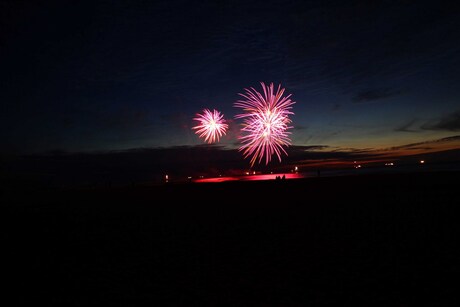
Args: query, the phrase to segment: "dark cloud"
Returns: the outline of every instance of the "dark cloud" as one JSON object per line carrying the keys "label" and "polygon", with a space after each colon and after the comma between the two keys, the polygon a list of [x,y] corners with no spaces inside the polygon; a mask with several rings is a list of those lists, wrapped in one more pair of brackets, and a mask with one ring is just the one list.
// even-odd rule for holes
{"label": "dark cloud", "polygon": [[455,132],[460,131],[460,110],[458,110],[443,117],[436,122],[432,124],[426,124],[422,126],[423,129],[430,130],[440,130],[453,131]]}
{"label": "dark cloud", "polygon": [[370,89],[362,91],[356,94],[352,99],[353,102],[358,103],[372,102],[373,101],[386,99],[391,97],[400,95],[402,91],[393,90],[389,88],[377,88],[375,89]]}
{"label": "dark cloud", "polygon": [[292,145],[294,146],[290,146],[288,150],[292,152],[310,151],[323,150],[329,148],[331,148],[327,145],[299,145]]}
{"label": "dark cloud", "polygon": [[415,123],[416,121],[417,123],[417,119],[413,119],[395,128],[394,131],[401,132],[419,132],[419,130],[415,129],[412,128]]}
{"label": "dark cloud", "polygon": [[302,130],[306,130],[308,128],[307,126],[299,125],[295,125],[294,128],[294,130],[300,130],[298,131]]}
{"label": "dark cloud", "polygon": [[331,151],[338,152],[347,152],[355,154],[363,154],[374,153],[378,150],[375,148],[362,148],[358,149],[354,148],[337,148]]}
{"label": "dark cloud", "polygon": [[433,147],[428,145],[433,145],[441,143],[445,143],[449,142],[460,141],[460,135],[456,135],[458,136],[453,136],[439,139],[431,140],[420,142],[407,144],[399,146],[395,146],[388,149],[390,150],[409,149],[413,149],[417,148],[418,149],[432,149]]}
{"label": "dark cloud", "polygon": [[332,148],[326,145],[312,145],[310,146],[292,146],[287,149],[288,155],[284,160],[288,163],[295,163],[298,161],[304,161],[308,160],[317,162],[323,160],[329,160],[333,159],[347,161],[352,161],[366,158],[367,159],[378,157],[382,154],[374,150],[362,150],[350,149]]}

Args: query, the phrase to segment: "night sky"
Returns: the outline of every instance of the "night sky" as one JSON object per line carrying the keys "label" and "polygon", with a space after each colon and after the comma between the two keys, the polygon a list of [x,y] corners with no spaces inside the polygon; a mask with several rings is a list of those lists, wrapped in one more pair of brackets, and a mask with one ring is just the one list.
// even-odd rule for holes
{"label": "night sky", "polygon": [[431,1],[169,1],[45,1],[0,1],[0,63],[1,71],[0,96],[1,106],[0,121],[1,153],[11,155],[43,154],[50,152],[82,153],[143,149],[172,149],[205,146],[192,129],[194,116],[204,108],[219,109],[230,123],[229,133],[221,139],[218,149],[234,149],[238,147],[237,137],[240,122],[233,118],[239,111],[233,105],[246,87],[260,88],[260,82],[281,84],[296,103],[293,108],[292,150],[329,154],[340,152],[392,152],[399,156],[406,148],[418,153],[460,148],[460,15],[453,2]]}

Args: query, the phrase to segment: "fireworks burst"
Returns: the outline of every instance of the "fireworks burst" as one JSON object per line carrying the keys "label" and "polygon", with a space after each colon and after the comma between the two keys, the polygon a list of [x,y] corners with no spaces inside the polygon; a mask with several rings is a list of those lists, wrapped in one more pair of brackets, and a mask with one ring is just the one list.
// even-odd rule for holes
{"label": "fireworks burst", "polygon": [[226,134],[228,126],[225,122],[227,121],[223,118],[223,114],[216,110],[211,111],[208,109],[204,109],[202,114],[197,113],[194,119],[200,123],[199,125],[192,127],[192,129],[196,129],[196,134],[199,134],[200,138],[204,137],[205,142],[211,143],[218,142],[221,136]]}
{"label": "fireworks burst", "polygon": [[246,99],[238,100],[233,106],[243,109],[245,112],[234,117],[243,119],[243,135],[239,137],[242,144],[238,151],[243,151],[244,158],[252,156],[250,162],[252,167],[257,160],[259,164],[265,155],[265,164],[269,163],[273,154],[277,156],[280,162],[282,153],[287,154],[284,147],[289,146],[290,142],[288,129],[293,128],[288,125],[292,122],[288,115],[295,114],[290,111],[295,102],[290,99],[291,94],[283,97],[285,89],[279,85],[275,93],[273,82],[268,86],[261,82],[263,93],[259,92],[253,88],[245,89],[245,94],[238,94]]}

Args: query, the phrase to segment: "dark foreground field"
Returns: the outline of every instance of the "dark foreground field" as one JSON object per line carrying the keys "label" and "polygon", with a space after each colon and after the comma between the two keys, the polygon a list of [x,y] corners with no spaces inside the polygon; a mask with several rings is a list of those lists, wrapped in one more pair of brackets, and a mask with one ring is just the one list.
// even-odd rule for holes
{"label": "dark foreground field", "polygon": [[20,189],[3,194],[1,226],[3,266],[2,279],[7,282],[2,299],[11,306],[27,303],[31,306],[320,306],[330,305],[349,306],[458,306],[458,280],[460,272],[460,260],[457,246],[460,240],[458,206],[459,172],[316,178],[296,180],[202,184],[186,184],[94,190],[30,191]]}

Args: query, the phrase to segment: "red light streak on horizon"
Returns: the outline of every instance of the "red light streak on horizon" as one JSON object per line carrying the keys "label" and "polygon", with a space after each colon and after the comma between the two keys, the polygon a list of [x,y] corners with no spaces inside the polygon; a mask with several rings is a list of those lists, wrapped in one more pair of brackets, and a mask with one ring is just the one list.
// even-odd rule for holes
{"label": "red light streak on horizon", "polygon": [[308,175],[297,173],[281,173],[275,174],[267,174],[251,175],[233,176],[217,177],[197,179],[193,181],[199,183],[214,182],[237,181],[246,181],[267,180],[276,180],[277,176],[281,177],[285,176],[285,179],[297,179],[309,177]]}

